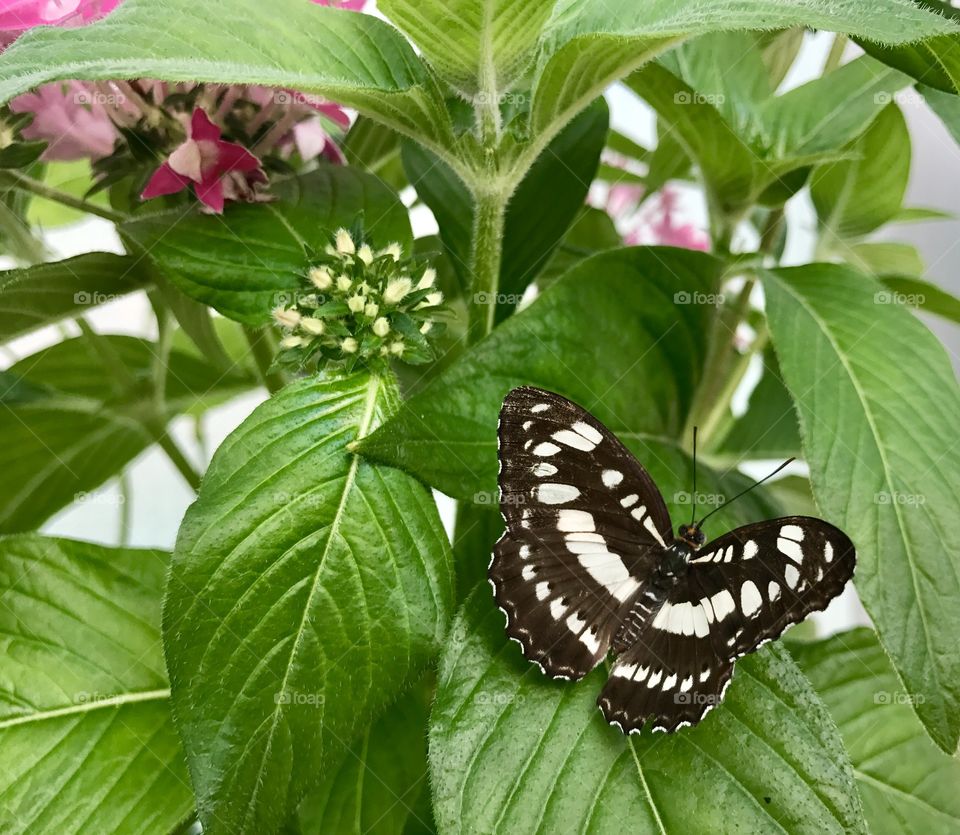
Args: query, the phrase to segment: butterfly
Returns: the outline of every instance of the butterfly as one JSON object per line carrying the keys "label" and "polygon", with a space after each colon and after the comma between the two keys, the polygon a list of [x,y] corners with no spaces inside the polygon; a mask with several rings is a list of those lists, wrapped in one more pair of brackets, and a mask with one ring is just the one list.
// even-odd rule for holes
{"label": "butterfly", "polygon": [[497,604],[507,617],[506,634],[520,644],[524,656],[553,678],[581,679],[612,652],[616,656],[597,702],[606,720],[625,733],[637,732],[648,722],[654,730],[671,731],[696,723],[723,699],[737,658],[753,651],[840,594],[855,569],[855,548],[840,529],[818,518],[793,516],[748,524],[705,544],[702,521],[679,526],[675,537],[666,505],[651,476],[610,430],[578,405],[557,394],[530,386],[512,390],[504,400],[499,422],[500,506],[507,530],[495,546],[488,574]]}

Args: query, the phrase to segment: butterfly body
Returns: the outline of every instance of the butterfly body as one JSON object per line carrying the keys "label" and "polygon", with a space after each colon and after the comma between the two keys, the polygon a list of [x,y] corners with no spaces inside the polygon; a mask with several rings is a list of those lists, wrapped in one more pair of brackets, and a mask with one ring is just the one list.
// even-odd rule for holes
{"label": "butterfly body", "polygon": [[698,721],[723,698],[736,659],[755,649],[839,594],[853,573],[856,552],[842,531],[820,519],[794,516],[747,525],[707,543],[699,524],[680,525],[675,538],[665,503],[652,478],[615,435],[582,408],[559,395],[527,386],[511,391],[504,402],[499,425],[501,510],[507,530],[495,547],[488,575],[498,604],[507,617],[507,634],[521,645],[524,656],[554,678],[580,679],[613,652],[616,657],[597,703],[608,722],[633,733],[646,724],[667,732]]}

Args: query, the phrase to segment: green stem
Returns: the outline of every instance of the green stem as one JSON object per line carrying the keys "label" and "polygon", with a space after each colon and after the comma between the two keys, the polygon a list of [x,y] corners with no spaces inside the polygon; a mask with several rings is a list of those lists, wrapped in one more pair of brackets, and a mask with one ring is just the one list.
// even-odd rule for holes
{"label": "green stem", "polygon": [[270,370],[278,347],[273,342],[272,335],[268,328],[257,330],[248,326],[243,326],[244,334],[250,347],[261,382],[272,395],[287,385],[283,374]]}
{"label": "green stem", "polygon": [[130,539],[132,516],[131,502],[132,492],[129,474],[124,470],[120,475],[120,493],[122,500],[120,508],[119,529],[119,546],[124,547],[129,545]]}
{"label": "green stem", "polygon": [[157,441],[168,457],[194,491],[199,491],[201,476],[193,466],[170,434],[161,426]]}
{"label": "green stem", "polygon": [[124,215],[106,207],[100,206],[65,192],[41,182],[19,172],[8,169],[0,173],[0,184],[19,189],[81,211],[98,216],[115,223],[120,223],[126,219]]}
{"label": "green stem", "polygon": [[472,293],[468,333],[468,344],[474,344],[492,331],[495,322],[502,253],[505,211],[508,195],[501,191],[489,191],[477,190],[475,194],[475,218],[472,237],[471,259]]}

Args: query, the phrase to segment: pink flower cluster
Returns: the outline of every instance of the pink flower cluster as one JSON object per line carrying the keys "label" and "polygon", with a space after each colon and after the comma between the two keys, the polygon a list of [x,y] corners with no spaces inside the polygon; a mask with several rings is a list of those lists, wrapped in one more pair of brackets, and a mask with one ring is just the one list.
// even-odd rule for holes
{"label": "pink flower cluster", "polygon": [[[241,85],[232,87],[211,86],[217,96],[200,95],[200,103],[184,127],[188,136],[155,173],[143,194],[144,199],[192,187],[201,201],[214,212],[222,212],[225,200],[255,200],[254,187],[266,181],[258,156],[274,152],[285,158],[295,148],[304,161],[323,156],[335,162],[343,162],[342,155],[326,128],[321,116],[344,129],[349,126],[349,116],[336,104],[314,100],[297,92]],[[130,127],[161,104],[170,86],[144,79],[138,82],[66,82],[47,84],[10,102],[12,112],[32,114],[34,120],[23,131],[23,138],[48,142],[43,158],[47,161],[88,159],[95,161],[111,155],[121,135],[119,128]],[[84,24],[113,10],[122,0],[0,0],[0,49],[24,31],[39,25],[71,26]],[[222,139],[223,118],[241,100],[257,105],[252,121],[261,125],[273,121],[270,131],[250,150]],[[315,3],[358,11],[364,6],[364,0],[310,0]],[[177,85],[176,92],[187,93],[197,85]],[[258,124],[250,124],[251,134]]]}
{"label": "pink flower cluster", "polygon": [[625,243],[629,245],[648,244],[663,245],[707,251],[710,247],[709,236],[693,224],[679,221],[679,193],[674,189],[666,186],[653,196],[648,206],[639,205],[644,193],[643,186],[634,184],[611,186],[606,197],[604,208],[620,229]]}

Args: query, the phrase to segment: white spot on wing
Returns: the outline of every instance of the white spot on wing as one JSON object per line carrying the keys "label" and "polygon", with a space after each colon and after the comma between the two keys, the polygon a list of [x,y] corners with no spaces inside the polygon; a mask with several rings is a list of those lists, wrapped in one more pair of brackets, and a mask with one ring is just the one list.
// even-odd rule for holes
{"label": "white spot on wing", "polygon": [[550,610],[551,614],[555,620],[560,620],[567,611],[567,607],[563,605],[559,598],[554,598],[550,604]]}
{"label": "white spot on wing", "polygon": [[546,462],[539,462],[533,466],[532,471],[533,475],[537,477],[545,477],[555,475],[558,471],[558,467]]}
{"label": "white spot on wing", "polygon": [[763,601],[759,591],[756,586],[752,581],[748,580],[741,585],[741,607],[744,615],[749,617],[758,612]]}
{"label": "white spot on wing", "polygon": [[535,414],[543,412],[550,408],[550,403],[540,403],[531,407],[530,411]]}
{"label": "white spot on wing", "polygon": [[593,655],[597,654],[600,649],[600,645],[599,641],[596,637],[590,630],[586,630],[579,635],[580,640]]}
{"label": "white spot on wing", "polygon": [[824,547],[824,554],[825,562],[828,563],[832,562],[833,556],[833,548],[831,543],[827,540]]}
{"label": "white spot on wing", "polygon": [[522,572],[522,578],[527,581],[532,581],[536,574],[536,568],[532,565],[524,565]]}
{"label": "white spot on wing", "polygon": [[716,618],[718,622],[722,621],[727,615],[735,611],[735,605],[733,597],[728,590],[724,589],[712,596],[711,602]]}
{"label": "white spot on wing", "polygon": [[770,581],[768,585],[768,598],[771,602],[775,602],[780,596],[781,590],[779,584],[774,581]]}
{"label": "white spot on wing", "polygon": [[680,692],[686,692],[691,689],[693,682],[693,676],[688,676],[681,682],[680,689],[679,687]]}
{"label": "white spot on wing", "polygon": [[748,560],[754,558],[757,554],[759,549],[757,543],[753,540],[749,540],[744,544],[743,560]]}
{"label": "white spot on wing", "polygon": [[701,683],[707,681],[710,675],[710,668],[706,668],[700,675],[699,680]]}
{"label": "white spot on wing", "polygon": [[602,473],[601,478],[604,485],[610,488],[615,487],[621,483],[623,479],[623,474],[616,470],[604,470]]}
{"label": "white spot on wing", "polygon": [[524,431],[527,431],[533,425],[533,421],[529,420],[523,422],[522,427]]}
{"label": "white spot on wing", "polygon": [[631,494],[620,500],[621,506],[625,508],[630,507],[638,501],[639,497],[637,494]]}
{"label": "white spot on wing", "polygon": [[802,562],[803,556],[802,549],[799,543],[791,539],[780,537],[777,540],[777,546],[779,551],[799,564]]}
{"label": "white spot on wing", "polygon": [[569,430],[561,430],[554,433],[551,437],[556,441],[570,447],[583,451],[591,451],[595,448],[596,444],[575,431]]}
{"label": "white spot on wing", "polygon": [[631,597],[638,587],[638,583],[632,578],[622,560],[618,555],[606,551],[578,554],[578,560],[596,582],[604,587],[620,601],[624,602]]}
{"label": "white spot on wing", "polygon": [[674,673],[663,681],[662,690],[667,691],[665,690],[672,689],[676,685],[678,677],[677,674]]}
{"label": "white spot on wing", "polygon": [[529,545],[521,545],[519,551],[520,558],[524,560],[528,559],[531,553],[531,549]]}
{"label": "white spot on wing", "polygon": [[788,538],[798,542],[802,542],[804,537],[803,529],[799,526],[795,525],[783,525],[780,530],[780,536]]}
{"label": "white spot on wing", "polygon": [[693,623],[694,633],[699,639],[709,634],[709,628],[707,616],[701,603],[693,607],[692,611],[693,615]]}
{"label": "white spot on wing", "polygon": [[645,528],[662,547],[666,547],[665,543],[662,537],[653,522],[652,517],[647,516],[643,522]]}
{"label": "white spot on wing", "polygon": [[539,582],[535,588],[535,593],[538,600],[542,601],[549,597],[550,591],[550,584],[547,582]]}
{"label": "white spot on wing", "polygon": [[668,631],[668,626],[670,618],[670,613],[673,605],[669,603],[664,603],[657,615],[652,624],[653,627],[662,631]]}
{"label": "white spot on wing", "polygon": [[557,529],[562,532],[591,532],[595,530],[594,520],[592,515],[588,512],[580,510],[566,509],[559,511],[557,522]]}
{"label": "white spot on wing", "polygon": [[663,674],[662,670],[658,669],[657,671],[650,676],[647,682],[647,687],[651,689],[657,685],[662,680]]}
{"label": "white spot on wing", "polygon": [[552,456],[553,455],[560,451],[560,447],[555,444],[548,442],[544,442],[537,445],[533,450],[533,454],[542,457]]}
{"label": "white spot on wing", "polygon": [[573,430],[584,437],[595,445],[600,443],[603,437],[601,433],[587,423],[580,421],[573,425]]}
{"label": "white spot on wing", "polygon": [[612,676],[627,678],[632,678],[637,669],[637,664],[631,665],[619,665],[615,666],[612,672]]}
{"label": "white spot on wing", "polygon": [[799,571],[792,565],[788,564],[785,569],[784,576],[787,583],[791,589],[795,589],[799,578]]}
{"label": "white spot on wing", "polygon": [[560,483],[548,482],[537,486],[537,498],[541,503],[554,505],[567,503],[575,500],[580,496],[580,492],[575,486]]}

